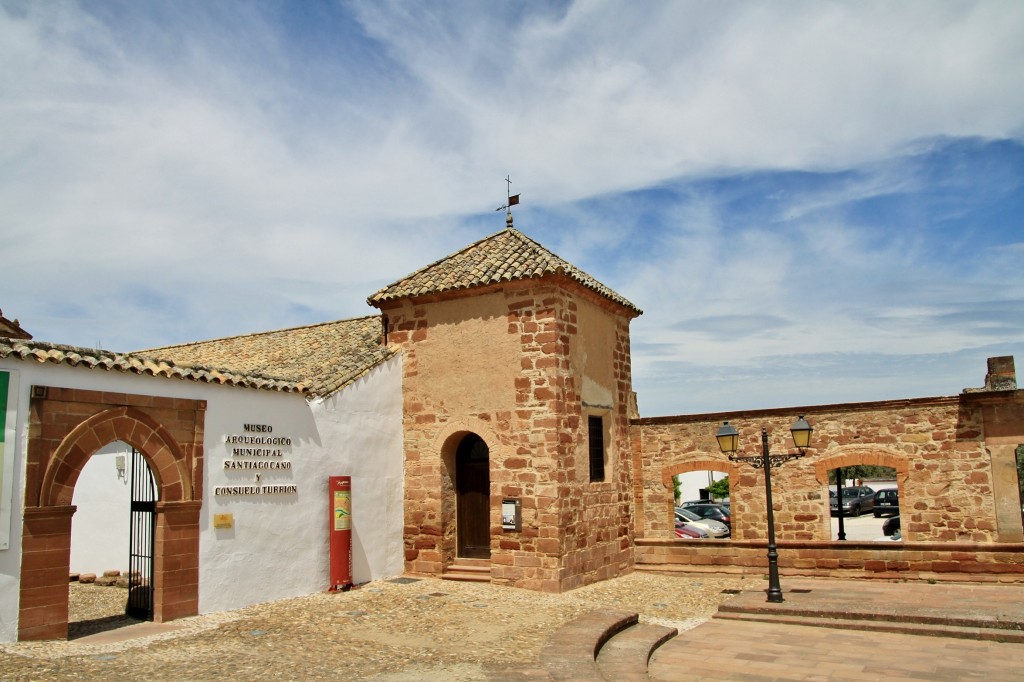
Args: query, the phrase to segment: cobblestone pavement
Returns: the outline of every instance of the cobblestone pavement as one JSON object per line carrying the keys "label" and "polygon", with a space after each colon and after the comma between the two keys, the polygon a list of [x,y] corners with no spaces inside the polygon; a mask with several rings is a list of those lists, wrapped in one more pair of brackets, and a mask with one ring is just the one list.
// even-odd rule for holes
{"label": "cobblestone pavement", "polygon": [[[724,591],[763,586],[761,579],[723,576],[677,577],[636,573],[558,595],[551,595],[486,584],[458,583],[430,579],[374,582],[345,593],[313,595],[175,621],[173,630],[117,642],[96,642],[96,636],[57,642],[29,642],[0,645],[0,677],[5,680],[337,680],[350,679],[404,682],[423,680],[484,680],[488,670],[538,661],[539,651],[549,635],[566,622],[593,608],[612,608],[637,611],[643,621],[675,626],[682,632],[707,620],[730,595]],[[110,605],[102,602],[113,599],[115,613],[123,607],[123,592],[115,588],[73,585],[72,618],[81,620],[71,628],[73,638],[109,626]]]}

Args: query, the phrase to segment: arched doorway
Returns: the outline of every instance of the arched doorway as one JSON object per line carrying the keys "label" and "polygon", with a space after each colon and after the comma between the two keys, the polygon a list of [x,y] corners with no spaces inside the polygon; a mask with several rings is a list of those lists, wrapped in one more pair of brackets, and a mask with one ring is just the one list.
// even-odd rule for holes
{"label": "arched doorway", "polygon": [[490,559],[490,499],[489,450],[483,439],[471,432],[461,440],[456,452],[456,468],[457,544],[457,557],[467,558]]}
{"label": "arched doorway", "polygon": [[205,401],[32,386],[29,432],[41,435],[29,437],[23,518],[19,619],[19,640],[66,639],[68,631],[68,583],[72,517],[76,510],[72,502],[76,482],[90,457],[106,444],[119,440],[140,451],[155,480],[152,528],[153,545],[152,618],[159,623],[198,613],[198,578],[199,520],[202,496],[203,440]]}

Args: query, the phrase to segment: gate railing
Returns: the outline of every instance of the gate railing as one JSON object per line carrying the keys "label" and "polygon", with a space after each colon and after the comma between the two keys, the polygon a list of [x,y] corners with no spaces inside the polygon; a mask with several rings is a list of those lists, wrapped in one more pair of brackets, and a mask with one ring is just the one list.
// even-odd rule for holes
{"label": "gate railing", "polygon": [[155,522],[155,509],[157,498],[157,491],[154,477],[143,455],[137,450],[132,448],[129,562],[129,593],[126,608],[126,614],[131,617],[146,620],[152,620],[154,607],[153,595]]}

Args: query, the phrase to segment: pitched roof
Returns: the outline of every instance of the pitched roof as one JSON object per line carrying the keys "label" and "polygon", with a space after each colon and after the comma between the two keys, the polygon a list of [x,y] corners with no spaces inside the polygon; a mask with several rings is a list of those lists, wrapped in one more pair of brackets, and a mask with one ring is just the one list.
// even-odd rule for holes
{"label": "pitched roof", "polygon": [[512,227],[510,222],[507,228],[472,244],[457,252],[433,263],[383,288],[368,298],[368,304],[377,307],[389,301],[467,289],[493,284],[556,275],[564,275],[585,287],[639,315],[643,312],[635,305],[588,274],[564,260]]}
{"label": "pitched roof", "polygon": [[0,312],[0,336],[13,338],[26,339],[31,339],[33,336],[21,327],[17,319],[11,320],[3,316],[1,309]]}
{"label": "pitched roof", "polygon": [[297,383],[251,372],[247,373],[185,365],[155,358],[139,353],[121,353],[22,339],[0,338],[0,359],[8,358],[45,363],[64,364],[94,369],[115,370],[159,377],[176,378],[206,383],[288,392],[304,392],[304,387]]}
{"label": "pitched roof", "polygon": [[216,366],[242,373],[267,372],[302,385],[308,394],[319,396],[329,395],[355,381],[381,362],[394,355],[395,351],[381,345],[382,324],[379,315],[312,325],[145,350],[140,353],[171,359],[178,363]]}

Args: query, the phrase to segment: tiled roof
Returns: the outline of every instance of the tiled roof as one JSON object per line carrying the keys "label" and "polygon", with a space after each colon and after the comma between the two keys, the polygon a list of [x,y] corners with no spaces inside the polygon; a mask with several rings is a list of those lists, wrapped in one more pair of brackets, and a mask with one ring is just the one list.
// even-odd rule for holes
{"label": "tiled roof", "polygon": [[423,268],[380,290],[368,298],[368,303],[378,308],[385,302],[471,288],[506,282],[555,275],[564,275],[585,287],[639,315],[643,312],[629,301],[578,268],[549,251],[511,226]]}
{"label": "tiled roof", "polygon": [[287,392],[304,392],[304,387],[295,382],[253,373],[243,373],[205,367],[184,365],[139,353],[122,354],[104,350],[84,348],[22,339],[0,338],[0,359],[9,357],[26,361],[48,362],[95,369],[114,370],[161,377],[185,379],[199,382]]}
{"label": "tiled roof", "polygon": [[355,381],[381,362],[394,355],[395,351],[381,345],[382,322],[379,315],[324,323],[307,326],[151,349],[139,352],[148,355],[168,358],[180,364],[217,366],[241,373],[266,372],[302,385],[308,394],[319,396],[329,395]]}
{"label": "tiled roof", "polygon": [[3,316],[1,309],[0,312],[0,336],[14,338],[27,339],[31,339],[32,335],[22,328],[17,319],[11,320]]}

